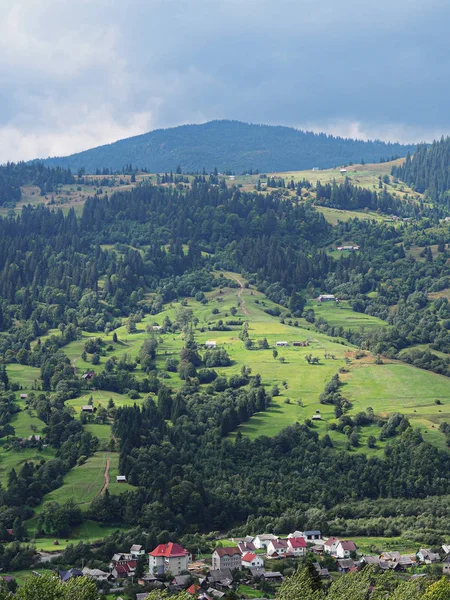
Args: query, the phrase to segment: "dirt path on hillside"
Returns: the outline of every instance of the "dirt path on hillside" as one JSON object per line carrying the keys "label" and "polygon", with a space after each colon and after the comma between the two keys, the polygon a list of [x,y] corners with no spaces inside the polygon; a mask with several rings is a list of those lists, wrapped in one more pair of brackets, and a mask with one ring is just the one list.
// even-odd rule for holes
{"label": "dirt path on hillside", "polygon": [[104,474],[104,484],[101,490],[98,495],[103,495],[108,487],[109,486],[110,478],[109,474],[110,464],[110,453],[108,452],[106,456],[106,462]]}
{"label": "dirt path on hillside", "polygon": [[242,283],[238,277],[230,274],[230,277],[238,284],[240,288],[238,294],[237,292],[237,297],[241,299],[240,307],[242,311],[243,314],[248,316],[250,313],[245,306],[245,301],[241,296],[244,289],[244,287]]}

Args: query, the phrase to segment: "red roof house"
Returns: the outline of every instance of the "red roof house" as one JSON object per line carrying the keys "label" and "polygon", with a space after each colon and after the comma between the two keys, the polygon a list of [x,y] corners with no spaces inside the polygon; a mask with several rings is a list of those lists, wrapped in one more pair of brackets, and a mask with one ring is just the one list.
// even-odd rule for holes
{"label": "red roof house", "polygon": [[161,575],[169,571],[175,576],[180,574],[182,571],[186,571],[188,566],[188,559],[189,555],[187,551],[182,548],[179,544],[171,542],[170,543],[158,545],[154,550],[149,553],[149,570],[151,574]]}

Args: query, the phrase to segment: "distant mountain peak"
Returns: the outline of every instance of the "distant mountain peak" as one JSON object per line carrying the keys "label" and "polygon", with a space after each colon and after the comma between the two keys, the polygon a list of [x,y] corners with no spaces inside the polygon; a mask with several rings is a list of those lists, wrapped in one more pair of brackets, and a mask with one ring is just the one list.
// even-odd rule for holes
{"label": "distant mountain peak", "polygon": [[128,164],[154,172],[173,170],[180,166],[185,173],[204,169],[211,171],[216,167],[221,171],[232,171],[238,173],[250,169],[270,172],[307,169],[314,167],[324,168],[361,161],[373,162],[407,154],[414,151],[416,146],[382,142],[378,140],[366,141],[342,138],[323,133],[315,133],[284,126],[246,123],[235,120],[215,120],[200,124],[188,124],[166,129],[159,129],[64,157],[47,158],[43,162],[49,166],[69,167],[76,171],[83,166],[89,173],[106,167],[115,171]]}

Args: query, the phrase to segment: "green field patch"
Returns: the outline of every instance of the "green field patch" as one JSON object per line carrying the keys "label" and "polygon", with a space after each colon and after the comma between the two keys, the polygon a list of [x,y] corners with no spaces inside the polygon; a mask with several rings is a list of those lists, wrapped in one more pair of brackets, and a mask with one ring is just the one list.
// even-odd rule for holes
{"label": "green field patch", "polygon": [[412,426],[421,429],[425,439],[441,448],[445,448],[445,436],[439,432],[439,424],[444,421],[450,422],[450,378],[398,362],[380,365],[370,364],[359,364],[353,366],[349,375],[343,378],[345,382],[341,393],[352,401],[353,407],[350,414],[372,407],[376,414],[386,416],[399,411],[408,418]]}
{"label": "green field patch", "polygon": [[[115,531],[120,530],[125,530],[125,528],[115,526],[115,527],[101,524],[90,520],[85,520],[82,524],[73,530],[67,538],[46,537],[32,538],[31,542],[35,544],[38,551],[55,552],[63,550],[70,544],[76,544],[81,541],[87,544],[92,544],[101,540],[110,535]],[[36,517],[26,522],[27,530],[32,537],[36,533],[37,519]]]}
{"label": "green field patch", "polygon": [[51,448],[48,447],[41,450],[34,448],[25,448],[15,451],[11,449],[5,449],[5,445],[4,443],[0,445],[0,481],[3,486],[5,486],[7,482],[9,473],[13,468],[18,472],[26,461],[31,461],[38,464],[41,460],[48,460],[55,457],[55,451]]}
{"label": "green field patch", "polygon": [[[104,475],[109,454],[110,466],[109,471],[110,481],[108,487],[108,491],[112,494],[118,494],[135,488],[126,484],[118,484],[115,479],[118,474],[118,468],[119,454],[116,452],[97,452],[91,457],[87,459],[83,465],[74,467],[64,478],[63,485],[45,496],[44,502],[55,501],[61,504],[72,498],[82,509],[87,509],[91,501],[96,497],[100,495],[105,483]],[[43,505],[41,505],[36,512],[39,513]]]}
{"label": "green field patch", "polygon": [[[90,397],[92,400],[92,405],[97,409],[101,407],[107,408],[109,400],[112,399],[116,407],[123,406],[129,406],[139,402],[139,400],[132,400],[126,396],[114,392],[98,390],[92,390],[84,393],[82,396],[66,401],[66,406],[73,407],[77,414],[81,413],[83,405],[88,405]],[[88,415],[95,419],[95,415]]]}
{"label": "green field patch", "polygon": [[10,424],[14,427],[16,436],[26,438],[31,435],[42,435],[42,430],[45,426],[45,423],[36,416],[32,410],[24,409],[18,413],[14,414],[11,419]]}
{"label": "green field patch", "polygon": [[7,364],[6,367],[7,372],[10,383],[17,383],[22,388],[26,390],[32,390],[34,383],[39,381],[40,377],[40,369],[38,368],[25,365],[17,364]]}
{"label": "green field patch", "polygon": [[357,210],[353,211],[341,209],[337,209],[320,206],[316,206],[315,208],[324,215],[325,219],[332,225],[337,225],[339,221],[344,222],[357,218],[361,220],[375,220],[379,222],[385,221],[386,217],[373,211],[369,211]]}
{"label": "green field patch", "polygon": [[348,301],[341,301],[338,305],[333,301],[323,302],[319,303],[314,300],[309,300],[306,308],[310,308],[314,310],[316,319],[322,317],[333,327],[343,327],[345,330],[349,329],[355,331],[363,327],[366,329],[377,327],[387,327],[386,322],[374,316],[369,315],[353,311]]}

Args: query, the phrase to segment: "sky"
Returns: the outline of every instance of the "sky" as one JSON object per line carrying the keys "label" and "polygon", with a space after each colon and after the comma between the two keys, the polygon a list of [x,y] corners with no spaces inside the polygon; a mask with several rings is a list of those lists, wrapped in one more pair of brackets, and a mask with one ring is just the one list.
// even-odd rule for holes
{"label": "sky", "polygon": [[447,107],[450,88],[450,2],[446,0],[340,0],[91,0],[0,0],[0,162],[69,154],[155,129],[219,119],[234,119],[255,123],[279,124],[351,137],[409,142],[428,141],[450,133],[450,112]]}

